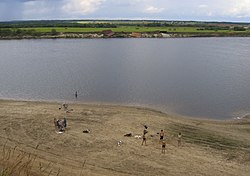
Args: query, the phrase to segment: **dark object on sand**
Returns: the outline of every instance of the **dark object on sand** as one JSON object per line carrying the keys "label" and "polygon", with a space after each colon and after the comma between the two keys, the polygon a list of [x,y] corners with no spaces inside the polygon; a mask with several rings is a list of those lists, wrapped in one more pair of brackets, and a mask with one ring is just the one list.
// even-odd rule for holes
{"label": "dark object on sand", "polygon": [[123,135],[126,137],[132,137],[132,133],[128,133],[128,134]]}
{"label": "dark object on sand", "polygon": [[83,129],[83,133],[90,133],[90,130],[88,129],[84,130]]}
{"label": "dark object on sand", "polygon": [[149,127],[146,125],[144,125],[145,129],[147,129]]}

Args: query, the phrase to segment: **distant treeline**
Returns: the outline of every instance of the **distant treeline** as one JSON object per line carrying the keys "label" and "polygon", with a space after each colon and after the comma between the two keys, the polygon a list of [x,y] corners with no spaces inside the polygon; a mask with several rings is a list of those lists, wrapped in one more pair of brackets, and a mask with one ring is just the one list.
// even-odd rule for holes
{"label": "distant treeline", "polygon": [[30,30],[14,29],[0,29],[0,37],[11,36],[26,36],[24,35],[33,36],[39,36],[43,35],[42,33],[38,32],[37,32],[34,30]]}
{"label": "distant treeline", "polygon": [[68,27],[97,28],[116,28],[120,26],[129,26],[148,27],[157,27],[172,26],[174,25],[167,22],[153,22],[155,21],[149,22],[128,22],[122,23],[118,22],[100,21],[94,22],[96,21],[86,21],[82,22],[74,21],[13,21],[11,22],[0,22],[0,28],[30,28],[35,27],[33,28],[40,27]]}
{"label": "distant treeline", "polygon": [[186,23],[182,22],[178,22],[158,21],[107,21],[84,21],[84,22],[72,20],[68,21],[69,20],[63,21],[59,20],[59,21],[55,20],[51,20],[47,21],[41,20],[43,21],[18,21],[4,22],[0,22],[0,28],[25,28],[52,27],[70,27],[91,28],[116,28],[122,26],[127,26],[148,27],[176,27],[180,26],[185,27],[192,27],[194,26],[199,27],[203,27],[207,26],[206,24],[202,23],[196,23],[194,22],[190,23],[186,22]]}
{"label": "distant treeline", "polygon": [[236,27],[222,26],[209,26],[205,27],[196,29],[199,30],[212,30],[216,31],[221,30],[226,30],[241,31],[245,31],[247,30],[243,27],[235,26]]}
{"label": "distant treeline", "polygon": [[13,22],[13,21],[11,22],[0,22],[0,28],[30,28],[35,27],[33,28],[40,27],[75,27],[92,28],[116,28],[117,26],[117,25],[110,23],[79,23],[75,21],[17,21]]}

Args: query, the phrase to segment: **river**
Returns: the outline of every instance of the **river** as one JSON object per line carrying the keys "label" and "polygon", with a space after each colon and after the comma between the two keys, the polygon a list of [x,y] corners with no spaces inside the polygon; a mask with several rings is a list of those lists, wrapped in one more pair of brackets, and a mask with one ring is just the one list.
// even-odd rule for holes
{"label": "river", "polygon": [[[15,40],[0,40],[0,99],[49,100],[67,102],[74,101],[89,103],[99,103],[118,104],[148,107],[171,113],[176,113],[187,116],[218,119],[228,119],[243,115],[250,112],[250,38],[171,38],[167,39],[59,39]],[[79,93],[76,101],[75,99],[75,91]]]}

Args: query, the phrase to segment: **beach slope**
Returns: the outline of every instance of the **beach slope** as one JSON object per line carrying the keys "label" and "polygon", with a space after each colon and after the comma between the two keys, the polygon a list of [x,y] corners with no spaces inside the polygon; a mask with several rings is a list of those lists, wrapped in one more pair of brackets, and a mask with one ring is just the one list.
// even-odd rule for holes
{"label": "beach slope", "polygon": [[[219,175],[233,176],[237,175],[248,176],[250,172],[250,119],[246,119],[222,121],[194,119],[182,117],[175,115],[170,115],[150,109],[144,108],[109,105],[69,104],[68,113],[61,109],[61,103],[45,102],[19,101],[0,100],[0,175],[42,175],[59,176],[104,175],[117,175],[121,176],[138,175],[144,176],[157,175],[180,176],[184,175],[191,176],[195,175],[210,176]],[[54,125],[54,118],[65,118],[67,119],[67,126],[65,132],[60,134]],[[161,153],[161,145],[159,142],[159,133],[162,128],[165,132],[166,148],[166,154]],[[143,133],[144,125],[148,125],[147,141],[147,145],[141,145],[142,141],[139,137]],[[177,147],[177,136],[180,131],[182,134],[182,143],[181,147]],[[132,133],[132,137],[125,137],[124,134]],[[83,133],[83,131],[89,131],[89,133]]]}

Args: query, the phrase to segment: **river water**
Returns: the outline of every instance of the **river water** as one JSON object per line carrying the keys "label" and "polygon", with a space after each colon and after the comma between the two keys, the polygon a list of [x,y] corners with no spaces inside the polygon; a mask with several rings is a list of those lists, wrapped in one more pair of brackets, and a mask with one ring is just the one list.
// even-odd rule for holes
{"label": "river water", "polygon": [[[250,38],[180,38],[176,39],[64,39],[24,40],[0,40],[0,99],[17,99],[40,100],[73,101],[92,103],[103,103],[133,105],[150,107],[163,111],[189,116],[205,118],[222,119],[234,118],[250,112]],[[78,94],[78,98],[73,97],[76,90]]]}

